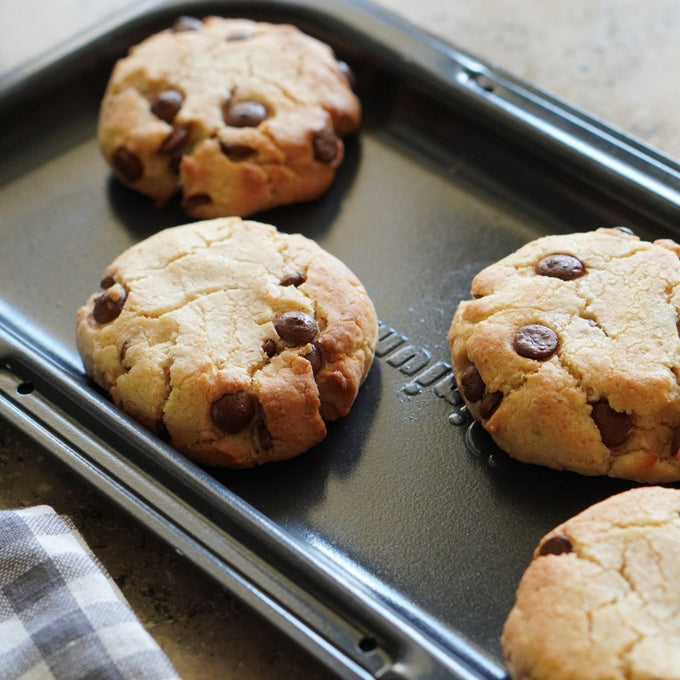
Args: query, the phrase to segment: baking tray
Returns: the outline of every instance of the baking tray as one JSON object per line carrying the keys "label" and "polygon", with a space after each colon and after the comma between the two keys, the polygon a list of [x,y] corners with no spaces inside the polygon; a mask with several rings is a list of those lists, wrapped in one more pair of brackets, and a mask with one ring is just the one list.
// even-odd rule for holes
{"label": "baking tray", "polygon": [[[677,237],[680,169],[675,161],[557,99],[362,2],[188,2],[139,5],[6,76],[0,84],[0,194],[3,208],[0,254],[0,413],[343,677],[496,679],[505,677],[498,639],[519,579],[540,536],[557,523],[631,483],[562,473],[512,462],[466,416],[450,370],[446,334],[457,303],[468,297],[471,278],[479,269],[540,235],[626,224],[644,238]],[[247,471],[214,471],[193,465],[115,409],[84,375],[74,342],[74,312],[97,286],[104,267],[123,249],[162,228],[186,222],[175,202],[162,210],[116,183],[100,155],[94,138],[98,105],[114,60],[143,37],[170,24],[178,14],[239,16],[290,22],[330,43],[355,71],[365,116],[361,131],[347,140],[345,160],[330,191],[315,203],[278,209],[256,216],[286,231],[303,233],[346,262],[361,279],[375,303],[381,322],[376,360],[349,416],[330,425],[326,441],[295,459]]]}

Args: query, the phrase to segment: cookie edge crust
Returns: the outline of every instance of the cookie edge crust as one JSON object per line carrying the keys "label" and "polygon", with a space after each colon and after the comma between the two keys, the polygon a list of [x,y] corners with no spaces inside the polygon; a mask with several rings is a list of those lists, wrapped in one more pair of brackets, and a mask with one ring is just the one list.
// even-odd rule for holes
{"label": "cookie edge crust", "polygon": [[[578,252],[577,243],[571,251],[567,246],[570,240],[597,239],[613,243],[618,250],[640,251],[644,250],[673,253],[673,263],[680,252],[680,245],[666,239],[649,242],[615,228],[602,228],[594,231],[571,234],[545,236],[531,241],[509,255],[481,270],[472,280],[473,299],[459,301],[447,334],[452,364],[457,386],[469,412],[491,436],[499,447],[515,459],[524,463],[541,465],[559,470],[569,470],[585,475],[605,475],[653,484],[680,480],[680,460],[666,457],[648,448],[627,451],[605,445],[598,429],[592,421],[580,435],[579,454],[574,453],[575,447],[558,442],[529,450],[516,441],[512,433],[519,425],[513,429],[507,420],[508,409],[516,406],[518,399],[513,389],[501,384],[489,369],[478,368],[487,378],[489,392],[499,389],[504,398],[492,413],[481,415],[479,401],[473,402],[466,397],[461,378],[468,366],[475,363],[470,356],[470,338],[480,312],[474,311],[485,304],[484,298],[495,290],[495,286],[502,288],[511,277],[518,262],[528,258],[525,253],[540,253],[544,250],[556,252]],[[556,394],[557,412],[562,408],[565,424],[573,421],[570,430],[572,434],[582,429],[577,422],[578,409],[590,414],[593,404],[576,384],[565,383]],[[530,407],[536,412],[530,422],[538,423],[552,407],[551,399],[545,396],[544,404],[539,400]],[[547,365],[539,368],[529,367],[527,375],[529,381],[547,380],[551,368]],[[521,359],[528,364],[537,362]]]}
{"label": "cookie edge crust", "polygon": [[[621,669],[617,658],[611,656],[608,649],[598,651],[596,643],[587,644],[579,635],[573,635],[568,624],[565,630],[559,629],[559,623],[567,621],[572,611],[574,615],[584,615],[578,601],[585,594],[612,604],[611,597],[597,579],[603,571],[588,551],[589,542],[607,541],[609,525],[644,529],[644,518],[655,528],[665,521],[676,520],[680,512],[680,489],[655,486],[646,486],[626,490],[593,504],[555,527],[541,538],[518,584],[515,600],[502,628],[500,644],[512,680],[589,680],[593,678],[628,677]],[[573,548],[557,555],[544,546],[556,537],[565,538]],[[562,587],[568,595],[564,604],[554,597]],[[635,677],[656,678],[656,668],[645,675],[636,669]],[[581,579],[576,583],[564,583],[571,578]],[[594,663],[602,664],[596,670]],[[623,649],[625,643],[618,641]]]}
{"label": "cookie edge crust", "polygon": [[[173,445],[176,449],[197,462],[230,467],[248,467],[273,460],[280,460],[298,455],[323,439],[326,434],[326,422],[347,415],[372,365],[377,337],[377,318],[373,304],[363,286],[347,266],[307,237],[279,232],[271,225],[234,218],[219,218],[215,220],[172,227],[156,234],[124,251],[106,268],[105,275],[116,272],[122,259],[145,248],[160,250],[163,241],[180,237],[183,229],[189,232],[202,229],[200,225],[232,224],[234,228],[261,231],[264,238],[282,238],[293,247],[307,250],[304,256],[310,259],[309,277],[306,283],[310,288],[308,295],[324,318],[324,325],[319,341],[324,358],[321,368],[315,376],[309,362],[303,357],[312,347],[306,345],[283,352],[286,371],[293,375],[296,386],[295,399],[302,393],[305,399],[298,406],[308,419],[296,439],[300,444],[281,442],[269,451],[263,450],[254,439],[251,445],[244,441],[245,436],[256,437],[257,433],[250,432],[232,437],[226,435],[191,447]],[[158,413],[129,412],[128,401],[117,394],[115,383],[116,371],[123,372],[119,348],[100,344],[100,329],[92,317],[94,303],[99,293],[94,293],[76,313],[78,349],[87,373],[97,384],[109,393],[117,406],[150,430],[157,432]],[[280,432],[290,431],[290,411],[273,392],[271,397],[263,397],[280,423]],[[270,391],[281,387],[277,377],[261,370],[259,377]],[[114,367],[113,372],[105,370],[95,361],[95,353],[109,352],[108,360]],[[338,292],[344,292],[343,309],[338,308],[335,299]],[[242,455],[249,446],[257,450],[258,456]],[[326,279],[333,276],[339,283],[334,285]],[[160,395],[164,408],[168,395]],[[110,332],[115,337],[115,327],[111,326]]]}
{"label": "cookie edge crust", "polygon": [[[313,106],[297,107],[310,117],[309,128],[304,137],[294,142],[282,138],[281,147],[277,149],[278,129],[284,124],[275,117],[264,121],[264,127],[254,147],[262,159],[230,160],[219,148],[222,127],[200,119],[184,121],[180,113],[177,119],[188,132],[190,152],[178,155],[179,176],[168,170],[170,155],[157,152],[177,127],[151,114],[147,100],[134,87],[118,85],[130,79],[127,64],[142,57],[145,50],[161,41],[186,40],[186,35],[166,29],[151,35],[135,45],[114,65],[101,102],[97,128],[97,137],[101,151],[113,173],[124,186],[149,197],[160,207],[177,194],[183,194],[182,209],[189,216],[202,220],[237,215],[244,217],[279,206],[313,201],[321,197],[329,188],[344,157],[343,138],[357,131],[361,123],[362,108],[346,74],[341,70],[330,46],[290,24],[208,16],[202,20],[207,39],[217,40],[215,33],[244,25],[251,26],[254,36],[258,31],[280,33],[283,38],[296,40],[307,49],[311,58],[319,59],[335,70],[335,91]],[[324,130],[334,130],[337,137],[336,157],[327,163],[316,160],[312,149],[314,135]],[[142,170],[126,178],[113,159],[121,149],[130,153],[139,161]],[[253,137],[256,128],[230,128],[235,134]],[[211,200],[197,200],[209,195]]]}

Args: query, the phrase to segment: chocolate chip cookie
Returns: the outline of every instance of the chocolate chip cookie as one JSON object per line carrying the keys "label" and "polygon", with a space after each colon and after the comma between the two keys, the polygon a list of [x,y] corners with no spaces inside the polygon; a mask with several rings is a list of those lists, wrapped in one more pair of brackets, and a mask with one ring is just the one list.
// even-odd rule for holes
{"label": "chocolate chip cookie", "polygon": [[172,28],[145,39],[115,65],[101,106],[98,133],[101,150],[119,179],[126,185],[153,198],[161,206],[181,190],[183,210],[192,217],[245,216],[274,206],[312,200],[326,192],[345,153],[342,138],[357,129],[360,121],[360,103],[350,87],[352,75],[345,63],[337,61],[330,47],[292,26],[239,19],[180,17]]}
{"label": "chocolate chip cookie", "polygon": [[680,490],[647,486],[624,492],[595,505],[557,527],[541,540],[519,584],[515,603],[504,625],[501,644],[513,680],[659,680],[680,680],[680,592],[676,585],[680,575]]}
{"label": "chocolate chip cookie", "polygon": [[278,232],[274,227],[237,218],[222,218],[164,230],[120,254],[104,272],[100,292],[93,294],[77,314],[77,343],[88,375],[109,392],[115,404],[192,459],[211,465],[246,467],[294,456],[322,440],[327,432],[325,422],[347,414],[370,367],[377,338],[377,321],[374,307],[362,285],[344,264],[306,237]]}
{"label": "chocolate chip cookie", "polygon": [[647,482],[680,480],[680,338],[678,334],[678,311],[680,307],[680,246],[668,239],[645,243],[623,227],[540,238],[480,272],[472,281],[472,300],[459,303],[448,334],[454,372],[461,393],[471,414],[480,421],[500,447],[518,460],[591,475],[607,475]]}

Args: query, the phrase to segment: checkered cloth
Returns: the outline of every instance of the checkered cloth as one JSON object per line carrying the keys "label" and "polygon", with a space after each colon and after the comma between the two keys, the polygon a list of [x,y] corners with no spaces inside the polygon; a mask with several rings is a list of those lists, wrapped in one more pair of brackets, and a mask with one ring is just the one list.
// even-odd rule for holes
{"label": "checkered cloth", "polygon": [[168,659],[139,622],[115,585],[104,572],[73,527],[46,505],[13,511],[0,511],[0,680],[179,680]]}

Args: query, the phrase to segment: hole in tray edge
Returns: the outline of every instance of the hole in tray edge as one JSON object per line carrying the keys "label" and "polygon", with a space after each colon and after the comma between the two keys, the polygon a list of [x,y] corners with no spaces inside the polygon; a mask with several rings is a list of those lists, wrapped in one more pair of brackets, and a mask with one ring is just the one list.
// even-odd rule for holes
{"label": "hole in tray edge", "polygon": [[364,636],[358,641],[357,646],[360,651],[364,653],[372,652],[376,650],[378,646],[377,641],[372,637],[368,636]]}
{"label": "hole in tray edge", "polygon": [[34,385],[32,381],[26,380],[19,383],[16,388],[17,393],[21,395],[28,395],[32,393],[34,389]]}
{"label": "hole in tray edge", "polygon": [[493,93],[496,89],[496,84],[484,72],[473,70],[469,68],[463,68],[460,72],[458,76],[459,81],[468,86],[470,86],[486,91],[484,92]]}

